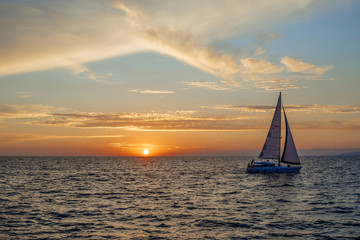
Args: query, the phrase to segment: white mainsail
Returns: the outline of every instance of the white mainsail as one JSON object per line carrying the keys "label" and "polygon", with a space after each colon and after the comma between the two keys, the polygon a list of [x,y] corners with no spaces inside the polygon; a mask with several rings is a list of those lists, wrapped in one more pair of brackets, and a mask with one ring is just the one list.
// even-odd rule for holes
{"label": "white mainsail", "polygon": [[281,133],[281,93],[280,93],[276,107],[275,111],[270,128],[265,142],[262,150],[259,156],[260,159],[280,159],[280,155]]}
{"label": "white mainsail", "polygon": [[280,162],[295,164],[300,164],[300,162],[297,151],[295,145],[287,118],[285,113],[285,109],[283,109],[285,118],[286,130],[286,137],[285,144],[282,157]]}

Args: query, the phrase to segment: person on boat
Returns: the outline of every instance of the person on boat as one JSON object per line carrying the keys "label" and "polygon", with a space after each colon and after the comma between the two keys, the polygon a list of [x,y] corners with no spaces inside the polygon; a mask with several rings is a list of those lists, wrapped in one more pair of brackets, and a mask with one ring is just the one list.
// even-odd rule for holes
{"label": "person on boat", "polygon": [[247,168],[253,168],[254,163],[254,159],[249,163],[248,164]]}

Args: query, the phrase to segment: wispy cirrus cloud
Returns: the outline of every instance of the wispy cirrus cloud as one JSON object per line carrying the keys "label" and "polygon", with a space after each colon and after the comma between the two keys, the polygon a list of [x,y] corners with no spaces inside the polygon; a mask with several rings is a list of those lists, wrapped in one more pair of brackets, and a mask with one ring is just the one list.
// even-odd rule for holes
{"label": "wispy cirrus cloud", "polygon": [[285,107],[291,111],[295,111],[312,112],[326,113],[337,114],[356,114],[360,113],[360,107],[358,106],[347,106],[327,105],[322,105],[315,104],[311,105],[287,105],[287,107]]}
{"label": "wispy cirrus cloud", "polygon": [[97,139],[102,138],[107,139],[116,138],[122,138],[125,136],[123,135],[48,135],[28,134],[10,134],[12,135],[6,134],[0,134],[0,143],[6,144],[9,143],[15,143],[33,141],[51,140],[58,139]]}
{"label": "wispy cirrus cloud", "polygon": [[245,74],[247,75],[243,75],[244,81],[245,81],[249,84],[257,88],[263,89],[267,91],[283,91],[293,89],[297,89],[302,88],[304,87],[298,84],[299,80],[300,79],[286,76],[280,76],[276,74]]}
{"label": "wispy cirrus cloud", "polygon": [[241,74],[253,74],[257,75],[262,74],[274,74],[282,72],[285,68],[277,66],[267,61],[261,59],[251,58],[248,58],[240,60],[244,69]]}
{"label": "wispy cirrus cloud", "polygon": [[66,108],[50,106],[39,104],[28,104],[20,105],[4,104],[0,104],[0,119],[3,118],[29,118],[44,117],[48,116],[53,112],[61,112],[69,110]]}
{"label": "wispy cirrus cloud", "polygon": [[152,144],[148,144],[144,143],[142,144],[136,143],[137,144],[132,143],[118,142],[114,143],[110,143],[109,145],[117,148],[134,150],[135,149],[143,149],[145,148],[151,150],[163,150],[161,151],[168,150],[172,150],[185,149],[183,148],[185,147],[181,148],[177,146],[168,145]]}
{"label": "wispy cirrus cloud", "polygon": [[[174,26],[168,26],[168,23],[157,21],[156,13],[161,12],[164,10],[163,8],[157,9],[154,16],[154,12],[149,12],[149,9],[146,10],[142,7],[137,6],[134,2],[128,2],[124,4],[125,1],[113,1],[113,6],[123,10],[127,15],[127,20],[142,40],[145,47],[156,52],[173,57],[183,62],[231,82],[234,82],[232,75],[238,71],[238,66],[232,56],[215,51],[212,47],[206,45],[206,43],[203,38],[199,35],[192,34],[191,30],[186,30],[182,28],[174,28]],[[169,10],[176,5],[172,6],[172,4],[165,4],[165,8]],[[152,3],[158,4],[161,2],[156,1]],[[160,3],[160,7],[164,7],[164,5]],[[183,4],[176,4],[181,6]]]}
{"label": "wispy cirrus cloud", "polygon": [[296,127],[296,129],[303,130],[342,130],[355,131],[359,131],[360,129],[360,119],[350,119],[342,120],[332,119],[331,119],[323,121],[311,120],[299,122],[300,121],[296,121],[291,125]]}
{"label": "wispy cirrus cloud", "polygon": [[21,91],[16,94],[18,94],[18,98],[22,98],[22,99],[30,97],[32,95],[28,92],[25,91]]}
{"label": "wispy cirrus cloud", "polygon": [[[320,105],[316,104],[310,105],[303,105],[286,105],[286,110],[289,111],[307,112],[312,113],[316,112],[320,113],[343,114],[356,114],[360,113],[360,106],[348,106],[326,105]],[[216,105],[214,106],[202,106],[202,108],[207,108],[225,110],[234,110],[244,112],[260,112],[273,111],[275,106],[270,106],[260,105],[256,106],[234,105]]]}
{"label": "wispy cirrus cloud", "polygon": [[127,91],[132,92],[144,94],[171,94],[175,93],[174,91],[166,90],[155,90],[139,89],[131,89],[133,90],[129,90]]}
{"label": "wispy cirrus cloud", "polygon": [[227,84],[215,82],[205,81],[196,81],[192,82],[183,82],[184,84],[189,86],[194,87],[204,88],[210,90],[229,90],[233,89]]}
{"label": "wispy cirrus cloud", "polygon": [[281,63],[285,65],[287,67],[288,71],[292,72],[308,74],[319,76],[323,75],[326,71],[330,70],[334,67],[332,66],[316,66],[313,64],[307,63],[295,58],[287,57],[282,57],[281,59]]}

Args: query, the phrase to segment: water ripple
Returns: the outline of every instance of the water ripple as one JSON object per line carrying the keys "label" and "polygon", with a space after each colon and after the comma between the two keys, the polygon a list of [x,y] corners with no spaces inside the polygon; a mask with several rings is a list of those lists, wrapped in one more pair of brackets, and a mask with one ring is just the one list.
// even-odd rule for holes
{"label": "water ripple", "polygon": [[302,158],[303,168],[300,174],[278,175],[252,175],[243,173],[249,158],[233,157],[178,157],[156,158],[86,157],[0,157],[0,239],[287,239],[356,239],[360,234],[360,184],[358,180],[360,161],[354,158]]}

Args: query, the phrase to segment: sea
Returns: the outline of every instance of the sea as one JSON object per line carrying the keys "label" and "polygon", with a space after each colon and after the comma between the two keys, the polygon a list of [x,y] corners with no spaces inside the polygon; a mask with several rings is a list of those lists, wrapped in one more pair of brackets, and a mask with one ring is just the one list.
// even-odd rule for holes
{"label": "sea", "polygon": [[0,239],[178,239],[360,239],[360,157],[301,157],[302,167],[300,174],[246,174],[245,169],[251,157],[6,157],[0,158]]}

